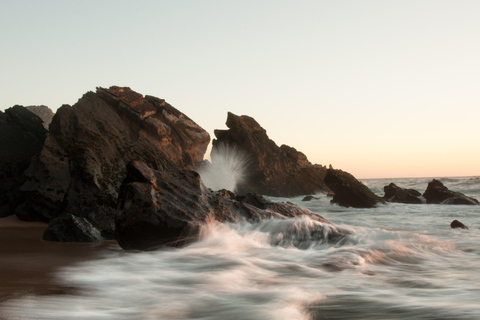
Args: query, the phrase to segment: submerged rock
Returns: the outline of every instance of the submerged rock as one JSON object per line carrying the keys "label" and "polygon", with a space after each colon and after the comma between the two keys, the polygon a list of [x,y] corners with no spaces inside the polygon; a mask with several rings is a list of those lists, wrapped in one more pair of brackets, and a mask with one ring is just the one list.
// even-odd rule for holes
{"label": "submerged rock", "polygon": [[129,88],[112,87],[108,89],[98,88],[96,92],[88,92],[73,106],[65,105],[58,109],[49,127],[49,132],[43,148],[25,173],[28,179],[21,188],[26,196],[26,203],[17,208],[17,215],[22,219],[48,221],[54,218],[68,214],[88,220],[97,229],[107,234],[113,234],[118,194],[120,186],[126,175],[125,168],[130,161],[140,159],[157,170],[167,166],[190,167],[202,160],[209,141],[209,134],[185,115],[161,99],[136,93]]}
{"label": "submerged rock", "polygon": [[41,151],[47,134],[47,132],[42,124],[42,120],[36,115],[32,113],[22,106],[15,106],[4,111],[0,111],[0,217],[2,217],[14,214],[15,208],[25,200],[20,190],[21,185],[25,182],[26,178],[24,172],[29,166],[33,156]]}
{"label": "submerged rock", "polygon": [[240,194],[251,192],[267,195],[288,197],[312,194],[319,192],[330,192],[323,180],[327,170],[325,166],[311,164],[305,155],[293,148],[286,145],[278,146],[269,138],[265,129],[260,126],[256,120],[248,116],[238,116],[229,112],[226,123],[228,130],[215,130],[216,139],[213,140],[212,154],[219,148],[226,146],[233,148],[244,154],[246,162],[243,172],[245,176],[236,189]]}
{"label": "submerged rock", "polygon": [[461,222],[457,220],[453,220],[450,225],[452,229],[453,228],[468,229],[468,227],[466,226]]}
{"label": "submerged rock", "polygon": [[301,200],[304,201],[310,201],[314,199],[316,200],[320,199],[319,197],[315,197],[310,195],[306,196]]}
{"label": "submerged rock", "polygon": [[395,183],[391,183],[387,186],[384,186],[384,190],[385,194],[383,198],[385,200],[388,202],[404,203],[409,204],[421,204],[425,202],[421,198],[421,193],[416,190],[412,189],[405,189],[398,187]]}
{"label": "submerged rock", "polygon": [[380,203],[381,204],[385,203],[385,201],[376,195],[366,186],[359,181],[352,175],[344,171],[336,169],[328,169],[325,178],[325,182],[327,185],[334,193],[331,203],[335,203],[341,206],[347,207],[366,208],[370,208],[375,206]]}
{"label": "submerged rock", "polygon": [[327,220],[307,209],[288,203],[275,203],[255,194],[249,194],[242,196],[237,196],[228,190],[213,191],[204,186],[197,172],[186,169],[171,167],[160,170],[153,170],[144,163],[139,161],[132,161],[127,168],[127,175],[122,186],[119,198],[119,204],[116,216],[116,238],[121,247],[125,249],[150,249],[159,246],[181,246],[197,240],[201,227],[210,222],[216,221],[221,222],[258,221],[266,219],[283,219],[297,217],[307,217],[314,221],[330,224]]}
{"label": "submerged rock", "polygon": [[471,197],[469,197],[459,192],[455,192],[450,190],[446,187],[439,180],[433,179],[428,185],[423,195],[423,196],[428,204],[456,204],[475,205],[479,205],[480,203],[479,201]]}

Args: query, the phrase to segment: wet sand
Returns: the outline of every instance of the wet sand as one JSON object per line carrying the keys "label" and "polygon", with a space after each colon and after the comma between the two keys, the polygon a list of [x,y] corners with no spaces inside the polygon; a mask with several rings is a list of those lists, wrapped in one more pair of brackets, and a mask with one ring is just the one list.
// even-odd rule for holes
{"label": "wet sand", "polygon": [[75,291],[75,288],[70,288],[63,285],[56,280],[55,274],[60,268],[92,259],[100,258],[102,252],[118,249],[118,245],[114,240],[101,243],[60,243],[41,240],[42,235],[48,224],[37,222],[25,222],[19,220],[14,216],[4,218],[0,218],[0,315],[1,313],[1,302],[27,294],[41,295],[60,294]]}

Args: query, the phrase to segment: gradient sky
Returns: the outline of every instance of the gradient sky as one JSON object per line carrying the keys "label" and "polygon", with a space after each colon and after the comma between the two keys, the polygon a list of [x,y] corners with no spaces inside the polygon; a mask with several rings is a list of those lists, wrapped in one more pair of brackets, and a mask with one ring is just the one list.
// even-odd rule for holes
{"label": "gradient sky", "polygon": [[55,110],[63,104],[74,104],[86,91],[94,91],[97,86],[128,86],[137,92],[163,98],[213,134],[213,129],[224,129],[227,111],[254,117],[278,145],[287,144],[305,153],[311,162],[346,170],[359,178],[470,176],[480,174],[480,1],[409,0],[389,1],[289,1],[275,0],[209,1],[119,1],[48,1],[0,0],[0,110],[16,105],[46,105]]}

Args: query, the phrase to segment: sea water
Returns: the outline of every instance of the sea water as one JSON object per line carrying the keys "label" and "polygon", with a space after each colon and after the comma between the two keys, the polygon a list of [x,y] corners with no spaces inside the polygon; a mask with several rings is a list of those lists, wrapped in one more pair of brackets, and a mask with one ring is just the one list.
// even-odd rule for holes
{"label": "sea water", "polygon": [[[307,208],[321,215],[346,232],[346,236],[329,242],[323,237],[307,237],[308,230],[317,227],[318,222],[300,219],[254,223],[210,224],[203,229],[200,241],[180,249],[165,249],[149,252],[126,252],[113,245],[97,259],[62,269],[56,275],[63,285],[76,289],[62,295],[26,296],[4,302],[1,306],[5,319],[291,319],[480,319],[480,206],[455,205],[401,204],[390,203],[370,209],[345,208],[330,204],[330,199],[324,195],[318,195],[319,199],[303,202],[301,197],[284,199],[271,198],[275,201],[289,201]],[[372,190],[382,196],[384,186],[392,182],[403,188],[413,188],[423,193],[431,178],[406,179],[363,180]],[[480,199],[480,180],[476,177],[439,179],[450,189]],[[450,221],[457,219],[468,226],[468,230],[450,229]],[[319,229],[328,232],[328,226]]]}

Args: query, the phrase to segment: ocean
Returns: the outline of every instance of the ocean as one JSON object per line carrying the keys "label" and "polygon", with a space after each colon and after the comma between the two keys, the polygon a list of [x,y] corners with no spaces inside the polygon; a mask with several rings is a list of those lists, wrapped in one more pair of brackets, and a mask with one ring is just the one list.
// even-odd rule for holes
{"label": "ocean", "polygon": [[[319,194],[319,198],[306,202],[301,198],[270,198],[275,201],[289,201],[318,213],[333,223],[335,227],[326,225],[319,227],[319,223],[304,219],[281,221],[264,221],[259,223],[211,224],[203,229],[200,241],[180,249],[165,249],[148,252],[125,252],[114,243],[102,248],[95,258],[61,268],[55,273],[56,281],[69,289],[61,294],[25,295],[5,301],[0,305],[3,319],[199,319],[203,320],[226,319],[480,319],[480,206],[454,205],[416,205],[391,203],[371,209],[345,208],[330,204],[328,197]],[[376,194],[383,196],[383,186],[393,182],[402,188],[413,188],[423,193],[432,178],[362,180]],[[450,190],[461,192],[480,200],[480,179],[473,177],[439,178]],[[325,236],[334,227],[346,230],[348,235],[328,242]],[[456,218],[468,226],[469,230],[451,229],[450,223]],[[322,236],[315,235],[311,230],[321,230]]]}

